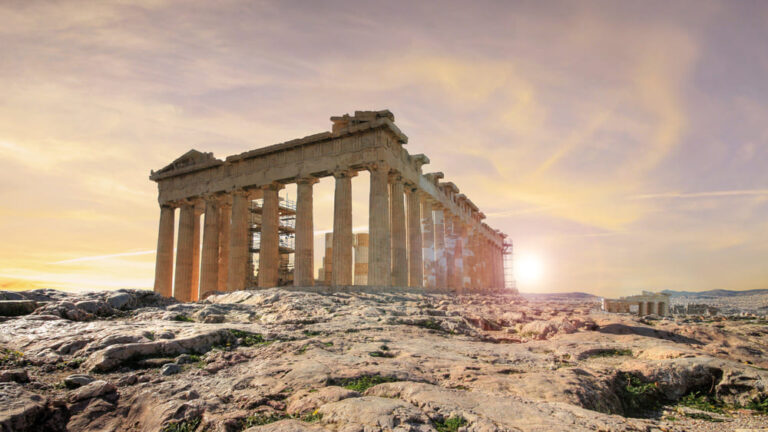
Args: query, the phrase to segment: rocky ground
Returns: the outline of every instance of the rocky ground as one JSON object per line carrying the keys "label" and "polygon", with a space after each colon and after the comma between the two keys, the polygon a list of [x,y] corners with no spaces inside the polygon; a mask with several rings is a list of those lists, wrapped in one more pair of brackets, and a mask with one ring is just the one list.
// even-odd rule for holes
{"label": "rocky ground", "polygon": [[657,431],[768,430],[768,323],[761,320],[731,320],[695,323],[597,312],[595,303],[530,301],[515,296],[456,296],[402,292],[325,294],[274,289],[221,294],[193,304],[179,304],[143,291],[117,291],[74,295],[54,291],[0,292],[0,312],[25,314],[0,321],[0,431],[243,431],[578,431]]}

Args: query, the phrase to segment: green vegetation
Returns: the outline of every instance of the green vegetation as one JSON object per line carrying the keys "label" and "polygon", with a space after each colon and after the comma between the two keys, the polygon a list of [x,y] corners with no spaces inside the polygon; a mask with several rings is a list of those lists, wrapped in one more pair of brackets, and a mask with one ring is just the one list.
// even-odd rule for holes
{"label": "green vegetation", "polygon": [[745,408],[759,412],[768,415],[768,396],[763,396],[762,398],[758,398],[754,399],[743,408]]}
{"label": "green vegetation", "polygon": [[633,354],[632,350],[628,349],[607,349],[598,351],[588,354],[587,358],[602,358],[611,357],[628,356],[632,356]]}
{"label": "green vegetation", "polygon": [[452,417],[434,423],[435,429],[439,432],[457,432],[460,427],[465,426],[467,422],[464,418],[460,416]]}
{"label": "green vegetation", "polygon": [[368,375],[355,378],[348,378],[332,380],[329,384],[339,386],[362,393],[369,388],[382,383],[399,381],[396,378],[376,375]]}
{"label": "green vegetation", "polygon": [[196,431],[201,422],[201,417],[197,417],[192,419],[186,420],[179,422],[170,423],[163,428],[161,432],[192,432]]}
{"label": "green vegetation", "polygon": [[255,333],[234,329],[230,329],[229,332],[237,339],[240,346],[244,346],[249,347],[259,345],[265,345],[270,343],[273,341],[266,341],[261,334]]}
{"label": "green vegetation", "polygon": [[628,373],[619,378],[621,384],[619,394],[624,410],[624,414],[628,417],[640,417],[648,411],[656,409],[661,405],[662,399],[657,383],[646,382],[639,377]]}
{"label": "green vegetation", "polygon": [[178,314],[172,318],[173,321],[184,322],[194,322],[194,320],[183,314]]}
{"label": "green vegetation", "polygon": [[322,333],[318,331],[308,330],[303,330],[303,334],[308,337],[313,337],[321,335]]}
{"label": "green vegetation", "polygon": [[246,429],[255,426],[265,425],[286,419],[297,419],[306,422],[316,422],[322,419],[322,415],[316,411],[315,412],[303,415],[290,415],[282,412],[260,413],[256,413],[246,418],[243,423],[243,429]]}
{"label": "green vegetation", "polygon": [[386,358],[392,358],[395,356],[392,353],[383,351],[372,351],[374,352],[369,352],[369,356],[373,357]]}
{"label": "green vegetation", "polygon": [[708,421],[711,422],[724,422],[724,420],[719,418],[717,418],[705,413],[684,413],[685,416],[689,418]]}
{"label": "green vegetation", "polygon": [[23,366],[26,364],[26,360],[23,358],[23,354],[21,351],[4,348],[0,348],[0,366]]}
{"label": "green vegetation", "polygon": [[715,397],[702,394],[698,392],[694,392],[683,396],[678,402],[679,405],[693,408],[704,411],[722,414],[724,413],[727,407],[723,401]]}

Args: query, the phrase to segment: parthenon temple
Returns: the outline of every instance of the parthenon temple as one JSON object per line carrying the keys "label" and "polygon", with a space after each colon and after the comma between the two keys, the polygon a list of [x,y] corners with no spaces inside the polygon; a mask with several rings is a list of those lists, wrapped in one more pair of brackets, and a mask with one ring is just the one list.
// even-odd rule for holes
{"label": "parthenon temple", "polygon": [[[332,130],[231,156],[221,160],[208,153],[191,150],[162,169],[151,172],[150,179],[158,183],[160,216],[154,291],[181,301],[195,301],[213,292],[275,287],[281,284],[280,268],[286,254],[293,253],[292,284],[297,287],[309,287],[315,284],[314,269],[313,186],[320,178],[334,176],[333,231],[328,236],[331,265],[322,264],[329,276],[319,281],[335,287],[359,285],[382,287],[391,286],[460,293],[493,291],[504,288],[504,234],[483,222],[485,215],[451,182],[442,181],[443,173],[422,173],[422,167],[430,161],[424,154],[411,155],[405,148],[409,138],[396,126],[392,112],[384,111],[356,111],[354,115],[332,116]],[[352,180],[362,169],[370,172],[368,235],[354,237],[352,227]],[[296,184],[296,205],[286,205],[278,192],[291,182]],[[251,264],[253,253],[258,253],[258,277],[254,279]],[[177,207],[179,215],[174,269],[174,236]],[[285,231],[290,231],[293,240],[289,246],[281,241]],[[287,213],[295,221],[289,228],[281,221]],[[258,243],[254,249],[253,231],[257,231]],[[201,241],[201,215],[205,215]],[[353,264],[353,247],[357,252]]]}
{"label": "parthenon temple", "polygon": [[639,295],[629,296],[616,299],[602,299],[602,310],[607,312],[620,313],[634,313],[640,316],[651,315],[667,316],[669,313],[670,295],[663,293],[656,293],[644,291]]}

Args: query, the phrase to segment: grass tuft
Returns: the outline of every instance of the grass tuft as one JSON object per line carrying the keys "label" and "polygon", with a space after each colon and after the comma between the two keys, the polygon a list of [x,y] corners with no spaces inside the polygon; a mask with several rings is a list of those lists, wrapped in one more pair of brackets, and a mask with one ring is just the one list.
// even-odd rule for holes
{"label": "grass tuft", "polygon": [[332,380],[328,385],[335,385],[339,386],[362,393],[369,388],[382,383],[399,381],[396,378],[377,375],[367,375],[355,378],[348,378]]}
{"label": "grass tuft", "polygon": [[435,429],[439,432],[457,432],[460,427],[464,426],[468,423],[463,417],[459,416],[454,416],[456,417],[451,417],[438,422],[434,422]]}
{"label": "grass tuft", "polygon": [[192,419],[178,422],[170,423],[163,428],[161,432],[192,432],[196,431],[201,422],[201,417],[197,417]]}

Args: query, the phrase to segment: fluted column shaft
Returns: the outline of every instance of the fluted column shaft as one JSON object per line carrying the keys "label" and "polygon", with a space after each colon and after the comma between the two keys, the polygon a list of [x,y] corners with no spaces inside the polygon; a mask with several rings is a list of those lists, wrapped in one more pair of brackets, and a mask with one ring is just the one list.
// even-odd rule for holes
{"label": "fluted column shaft", "polygon": [[352,251],[353,247],[352,216],[351,178],[357,174],[352,171],[338,171],[334,173],[335,181],[333,239],[331,285],[335,286],[352,285]]}
{"label": "fluted column shaft", "polygon": [[464,230],[464,225],[458,217],[453,219],[453,232],[455,244],[454,247],[454,260],[453,258],[454,266],[454,281],[455,289],[460,293],[464,293],[464,272],[463,268],[464,264],[464,248],[465,246],[463,242]]}
{"label": "fluted column shaft", "polygon": [[408,242],[409,287],[422,287],[424,282],[423,279],[423,268],[421,218],[419,192],[414,188],[409,188],[407,196]]}
{"label": "fluted column shaft", "polygon": [[406,236],[406,221],[404,199],[404,186],[401,178],[395,176],[390,184],[391,206],[391,237],[392,259],[392,285],[402,287],[408,286],[408,266]]}
{"label": "fluted column shaft", "polygon": [[230,245],[229,238],[231,215],[231,204],[223,200],[221,201],[219,215],[219,248],[218,269],[217,278],[218,276],[217,289],[218,291],[223,292],[227,291],[227,279],[229,256],[229,249]]}
{"label": "fluted column shaft", "polygon": [[472,283],[472,253],[470,241],[470,230],[466,224],[462,224],[461,232],[462,254],[462,273],[461,278],[462,288],[462,292],[467,293],[471,291]]}
{"label": "fluted column shaft", "polygon": [[156,264],[155,273],[154,292],[166,297],[172,297],[174,234],[175,210],[172,206],[166,205],[161,205],[161,210],[158,235],[158,242],[156,254]]}
{"label": "fluted column shaft", "polygon": [[314,273],[313,204],[313,185],[319,181],[315,178],[302,178],[297,181],[297,195],[295,247],[294,266],[294,286],[313,286],[314,282],[313,271]]}
{"label": "fluted column shaft", "polygon": [[193,241],[192,276],[191,297],[190,301],[199,301],[200,273],[201,240],[200,217],[202,214],[202,210],[195,206],[194,216],[193,237]]}
{"label": "fluted column shaft", "polygon": [[204,296],[208,293],[217,291],[218,287],[219,251],[220,209],[218,203],[217,198],[212,197],[206,200],[205,216],[203,238],[203,242],[200,290],[201,295]]}
{"label": "fluted column shaft", "polygon": [[446,287],[450,290],[455,291],[457,287],[455,269],[455,260],[456,238],[454,231],[455,229],[455,219],[453,215],[447,214],[444,219],[445,229],[445,250],[446,272]]}
{"label": "fluted column shaft", "polygon": [[263,288],[275,287],[278,285],[280,261],[279,246],[279,191],[284,186],[277,184],[273,184],[262,187],[263,195],[263,200],[259,256],[258,287]]}
{"label": "fluted column shaft", "polygon": [[180,208],[176,262],[175,277],[174,296],[177,300],[186,302],[191,301],[192,281],[193,249],[195,213],[194,205],[190,203],[183,203]]}
{"label": "fluted column shaft", "polygon": [[424,287],[434,289],[436,285],[435,272],[434,230],[432,204],[428,197],[422,197],[421,204],[422,245],[423,259],[423,267]]}
{"label": "fluted column shaft", "polygon": [[369,228],[369,269],[368,284],[374,286],[390,286],[391,264],[389,213],[389,192],[388,187],[389,167],[384,164],[375,164],[370,167]]}
{"label": "fluted column shaft", "polygon": [[250,237],[248,226],[249,199],[245,191],[235,191],[233,194],[233,200],[231,212],[230,239],[228,267],[227,291],[235,291],[245,289],[246,283],[246,269],[248,264],[248,260]]}
{"label": "fluted column shaft", "polygon": [[434,239],[435,261],[435,275],[437,288],[442,291],[447,290],[446,271],[445,233],[444,213],[442,208],[433,209],[434,219]]}

